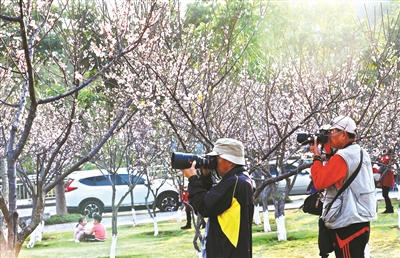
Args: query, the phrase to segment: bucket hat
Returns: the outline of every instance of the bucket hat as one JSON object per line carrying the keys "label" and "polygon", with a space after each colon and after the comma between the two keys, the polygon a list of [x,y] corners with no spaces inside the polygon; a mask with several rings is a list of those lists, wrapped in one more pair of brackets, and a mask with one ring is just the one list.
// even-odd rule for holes
{"label": "bucket hat", "polygon": [[220,156],[220,157],[233,163],[239,165],[245,165],[244,150],[243,144],[239,141],[231,138],[222,138],[217,140],[214,146],[213,151],[205,155],[210,156]]}

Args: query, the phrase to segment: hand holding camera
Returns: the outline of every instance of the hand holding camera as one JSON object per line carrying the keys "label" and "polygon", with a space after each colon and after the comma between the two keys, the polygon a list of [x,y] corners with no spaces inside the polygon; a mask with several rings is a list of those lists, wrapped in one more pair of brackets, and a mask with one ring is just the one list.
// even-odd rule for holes
{"label": "hand holding camera", "polygon": [[318,131],[320,132],[313,133],[309,133],[305,132],[297,133],[297,142],[302,145],[313,144],[314,144],[315,141],[320,144],[324,144],[328,142],[328,139],[329,131],[325,129],[323,127]]}
{"label": "hand holding camera", "polygon": [[[325,149],[326,154],[332,153],[331,152],[328,142],[329,131],[330,125],[323,125],[318,132],[314,133],[309,133],[305,132],[297,133],[297,142],[302,145],[310,145],[309,148],[312,153],[316,156],[320,156],[321,154],[321,150],[324,149]],[[319,149],[319,145],[321,145],[321,149]]]}
{"label": "hand holding camera", "polygon": [[309,146],[310,151],[316,156],[321,156],[321,152],[318,147],[318,141],[316,137],[314,140],[314,143]]}
{"label": "hand holding camera", "polygon": [[185,174],[183,175],[187,178],[190,178],[192,176],[197,175],[195,167],[196,166],[196,162],[195,159],[192,163],[191,167],[189,168],[181,169],[181,171]]}

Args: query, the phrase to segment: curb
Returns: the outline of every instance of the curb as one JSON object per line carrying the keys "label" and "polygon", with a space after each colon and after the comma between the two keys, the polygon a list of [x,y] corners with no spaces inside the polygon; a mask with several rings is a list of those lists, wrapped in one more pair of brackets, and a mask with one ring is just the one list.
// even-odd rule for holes
{"label": "curb", "polygon": [[[19,204],[18,206],[17,204],[17,209],[28,209],[33,207],[33,205],[31,204]],[[56,206],[56,203],[54,202],[50,202],[52,203],[45,203],[46,208],[47,207]]]}

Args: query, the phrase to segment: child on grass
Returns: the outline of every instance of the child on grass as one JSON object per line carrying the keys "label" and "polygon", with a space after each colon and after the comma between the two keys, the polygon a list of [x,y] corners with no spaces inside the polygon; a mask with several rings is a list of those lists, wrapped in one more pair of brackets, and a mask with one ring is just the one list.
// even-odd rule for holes
{"label": "child on grass", "polygon": [[98,214],[95,214],[93,217],[93,222],[94,226],[93,227],[89,233],[84,233],[84,241],[93,242],[101,242],[105,241],[106,237],[106,230],[103,224],[101,224],[102,217]]}
{"label": "child on grass", "polygon": [[75,233],[74,231],[74,236],[75,242],[79,242],[83,240],[83,238],[85,231],[85,227],[87,223],[86,217],[85,216],[81,216],[78,220],[78,224],[76,226]]}

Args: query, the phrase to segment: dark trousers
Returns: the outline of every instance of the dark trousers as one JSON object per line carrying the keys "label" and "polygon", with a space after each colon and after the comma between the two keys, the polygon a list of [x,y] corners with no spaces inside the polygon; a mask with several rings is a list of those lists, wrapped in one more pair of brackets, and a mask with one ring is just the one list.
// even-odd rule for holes
{"label": "dark trousers", "polygon": [[91,234],[84,233],[83,240],[85,242],[104,242],[104,240],[100,240],[95,237],[95,235],[91,235]]}
{"label": "dark trousers", "polygon": [[[196,216],[199,214],[189,205],[185,205],[186,216],[187,222],[186,226],[191,226],[192,214],[193,211]],[[203,217],[202,223],[203,229],[205,226],[205,222]]]}
{"label": "dark trousers", "polygon": [[191,210],[190,206],[186,205],[185,208],[186,213],[187,225],[190,226],[191,224],[191,214],[192,208]]}
{"label": "dark trousers", "polygon": [[386,209],[388,211],[393,211],[393,207],[391,201],[389,197],[389,193],[390,187],[384,186],[382,186],[382,196],[384,197]]}
{"label": "dark trousers", "polygon": [[366,245],[369,241],[370,231],[370,222],[364,223],[354,224],[344,228],[336,229],[332,230],[336,236],[334,249],[336,258],[355,258],[364,257],[364,252]]}
{"label": "dark trousers", "polygon": [[83,239],[85,242],[90,241],[95,239],[95,236],[90,234],[84,233]]}

